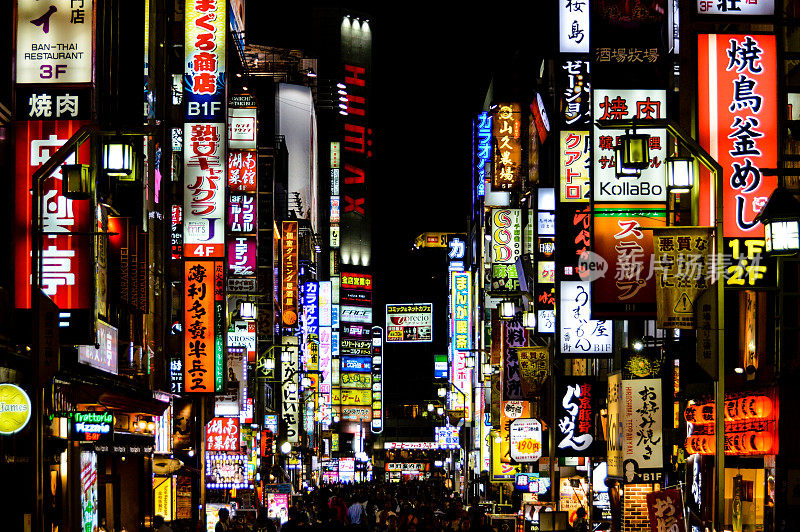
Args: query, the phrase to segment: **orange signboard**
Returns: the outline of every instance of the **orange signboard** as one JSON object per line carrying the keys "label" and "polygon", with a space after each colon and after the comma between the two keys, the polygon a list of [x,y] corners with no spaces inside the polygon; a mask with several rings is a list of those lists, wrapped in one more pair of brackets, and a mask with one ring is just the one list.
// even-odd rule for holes
{"label": "orange signboard", "polygon": [[215,332],[214,315],[215,279],[215,262],[186,260],[184,264],[185,274],[184,280],[185,292],[184,310],[185,314],[184,354],[185,392],[213,393],[215,389]]}

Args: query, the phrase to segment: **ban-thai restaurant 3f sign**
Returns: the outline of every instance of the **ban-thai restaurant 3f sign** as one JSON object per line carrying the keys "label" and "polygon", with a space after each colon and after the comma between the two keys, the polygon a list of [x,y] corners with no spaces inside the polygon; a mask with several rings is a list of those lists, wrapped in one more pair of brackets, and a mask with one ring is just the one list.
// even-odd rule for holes
{"label": "ban-thai restaurant 3f sign", "polygon": [[[777,164],[777,114],[778,110],[776,52],[775,35],[701,34],[698,38],[698,78],[700,143],[721,166],[720,187],[723,197],[723,233],[725,237],[763,238],[763,226],[754,220],[777,185],[777,177],[763,175],[764,168],[775,168]],[[700,185],[700,225],[713,225],[715,202],[713,194],[714,182],[709,172],[701,169]]]}

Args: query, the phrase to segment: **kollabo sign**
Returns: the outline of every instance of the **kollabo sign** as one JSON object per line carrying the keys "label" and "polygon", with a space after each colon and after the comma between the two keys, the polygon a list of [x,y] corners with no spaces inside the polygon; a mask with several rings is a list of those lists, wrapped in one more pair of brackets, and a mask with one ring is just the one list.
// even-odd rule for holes
{"label": "kollabo sign", "polygon": [[[667,155],[666,129],[637,129],[635,133],[650,135],[649,144],[650,161],[648,168],[643,169],[639,178],[617,178],[615,170],[615,147],[620,143],[620,130],[601,129],[595,126],[594,130],[592,155],[593,163],[593,172],[591,189],[595,202],[664,202],[666,198],[666,168],[664,163]],[[594,90],[593,95],[593,120],[619,120],[662,119],[666,117],[666,90]]]}
{"label": "kollabo sign", "polygon": [[22,430],[28,424],[31,414],[31,404],[30,399],[26,392],[21,388],[13,384],[5,383],[0,384],[0,435],[9,435],[14,434]]}

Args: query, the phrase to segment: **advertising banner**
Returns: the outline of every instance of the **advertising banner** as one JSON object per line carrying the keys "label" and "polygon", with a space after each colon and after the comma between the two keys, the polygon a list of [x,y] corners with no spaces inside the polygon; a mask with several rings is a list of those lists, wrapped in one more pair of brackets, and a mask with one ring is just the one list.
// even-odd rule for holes
{"label": "advertising banner", "polygon": [[510,445],[510,455],[513,460],[517,462],[536,462],[542,457],[542,427],[540,422],[535,419],[525,419],[519,418],[513,420],[510,425],[509,433]]}
{"label": "advertising banner", "polygon": [[561,119],[564,129],[590,129],[592,111],[591,104],[591,92],[590,61],[571,57],[562,61],[561,70],[557,73],[559,78],[559,86],[561,91]]}
{"label": "advertising banner", "polygon": [[649,493],[646,496],[649,523],[651,532],[660,532],[668,530],[672,532],[686,532],[686,528],[684,518],[683,499],[680,491],[676,489],[668,489]]}
{"label": "advertising banner", "polygon": [[585,355],[609,355],[613,353],[612,330],[612,322],[608,320],[599,321],[591,319],[591,284],[587,281],[561,281],[560,286],[560,309],[559,316],[560,350],[562,355],[576,356]]}
{"label": "advertising banner", "polygon": [[476,189],[476,195],[482,198],[485,194],[485,189],[487,181],[487,167],[491,176],[491,168],[487,166],[491,162],[492,148],[492,118],[488,113],[484,112],[479,114],[474,123],[474,130],[475,134],[474,141],[475,150],[474,157],[475,169],[474,176],[474,182]]}
{"label": "advertising banner", "polygon": [[29,83],[46,84],[63,83],[91,83],[94,52],[93,17],[93,0],[84,0],[78,3],[73,0],[19,0],[17,4],[16,77],[16,84]]}
{"label": "advertising banner", "polygon": [[98,485],[97,454],[92,451],[80,451],[80,502],[81,530],[96,530],[98,523]]}
{"label": "advertising banner", "polygon": [[184,380],[186,392],[213,393],[215,389],[215,341],[214,296],[214,261],[199,261],[185,260],[184,265],[184,284],[185,290],[184,307],[185,311],[184,324]]}
{"label": "advertising banner", "polygon": [[623,444],[622,417],[621,419],[622,407],[621,395],[622,391],[622,377],[621,372],[608,376],[607,415],[607,428],[606,433],[607,453],[608,475],[614,477],[621,477],[623,473],[622,463],[622,448]]}
{"label": "advertising banner", "polygon": [[651,483],[660,481],[663,473],[662,398],[661,379],[637,379],[635,380],[623,380],[620,391],[622,430],[622,476],[625,483]]}
{"label": "advertising banner", "polygon": [[238,235],[229,237],[227,244],[228,252],[228,275],[232,277],[253,277],[256,275],[257,261],[257,244],[255,235]]}
{"label": "advertising banner", "polygon": [[[650,135],[649,146],[650,164],[637,178],[617,177],[615,169],[615,148],[620,142],[619,137],[625,133],[621,130],[601,129],[595,124],[594,129],[592,156],[593,164],[592,182],[591,186],[594,202],[641,202],[662,203],[666,201],[666,177],[667,135],[665,129],[636,129],[636,133]],[[666,90],[604,90],[595,89],[593,96],[593,120],[666,119]]]}
{"label": "advertising banner", "polygon": [[357,389],[333,388],[332,401],[335,404],[359,406],[371,406],[372,402],[371,390]]}
{"label": "advertising banner", "polygon": [[227,347],[227,355],[226,364],[227,368],[226,377],[226,386],[230,393],[235,393],[237,408],[236,416],[239,416],[239,411],[244,410],[247,398],[247,362],[246,348],[242,346],[230,345],[230,342]]}
{"label": "advertising banner", "polygon": [[354,373],[342,372],[340,375],[340,384],[343,388],[372,389],[372,375],[368,373]]}
{"label": "advertising banner", "polygon": [[[223,0],[187,0],[184,13],[185,28],[184,57],[184,99],[187,121],[224,122],[226,107],[226,40],[227,2]],[[218,124],[222,128],[218,135],[224,139],[226,124]],[[220,187],[220,194],[224,193],[224,187]]]}
{"label": "advertising banner", "polygon": [[296,336],[282,336],[282,343],[284,344],[281,362],[281,418],[285,424],[287,441],[294,443],[299,442],[299,418],[300,414],[299,399],[299,384],[298,380],[299,366],[299,349]]}
{"label": "advertising banner", "polygon": [[386,319],[387,343],[432,342],[432,330],[433,316],[431,303],[409,303],[407,304],[386,304]]}
{"label": "advertising banner", "polygon": [[712,235],[713,229],[709,227],[671,227],[654,229],[653,236],[656,266],[655,270],[657,311],[657,328],[697,329],[696,304],[699,296],[711,286],[711,265],[709,261],[713,239]]}
{"label": "advertising banner", "polygon": [[[723,195],[723,236],[763,239],[763,226],[754,220],[777,185],[777,176],[763,175],[762,168],[776,168],[778,152],[778,116],[776,35],[712,34],[699,34],[698,42],[699,143],[723,167],[719,185]],[[700,225],[713,226],[715,206],[714,185],[711,174],[701,166],[699,179]]]}
{"label": "advertising banner", "polygon": [[282,221],[281,248],[282,266],[281,272],[282,280],[282,324],[287,327],[293,327],[297,325],[298,297],[298,246],[297,221]]}
{"label": "advertising banner", "polygon": [[230,149],[228,156],[228,185],[230,193],[249,193],[253,194],[257,193],[257,151],[253,151]]}
{"label": "advertising banner", "polygon": [[234,149],[248,149],[253,150],[257,149],[256,142],[257,123],[256,118],[257,110],[255,107],[249,108],[237,108],[229,107],[228,112],[228,134],[229,148]]}
{"label": "advertising banner", "polygon": [[523,396],[526,398],[532,398],[540,391],[546,380],[549,373],[549,347],[533,347],[527,348],[517,347],[516,351],[519,368],[519,372]]}
{"label": "advertising banner", "polygon": [[590,181],[589,174],[591,146],[590,141],[590,135],[588,131],[560,131],[560,150],[559,154],[560,174],[560,202],[588,202],[590,198]]}
{"label": "advertising banner", "polygon": [[459,428],[455,426],[448,425],[444,426],[438,426],[434,427],[434,435],[437,448],[442,449],[456,449],[460,448]]}
{"label": "advertising banner", "polygon": [[696,8],[698,14],[705,15],[720,15],[735,18],[743,16],[761,16],[774,14],[774,0],[749,0],[745,2],[737,1],[733,2],[729,1],[719,2],[720,1],[697,0]]}
{"label": "advertising banner", "polygon": [[97,345],[86,345],[78,346],[78,360],[79,362],[93,367],[116,375],[118,371],[117,361],[118,359],[118,329],[99,320],[97,322]]}
{"label": "advertising banner", "polygon": [[592,317],[622,317],[631,315],[648,316],[655,314],[656,286],[654,267],[653,233],[650,228],[664,227],[666,220],[666,209],[659,205],[635,205],[618,204],[613,206],[594,204],[593,229],[594,233],[593,250],[607,265],[604,275],[598,277],[591,283],[592,301]]}
{"label": "advertising banner", "polygon": [[491,258],[493,264],[515,264],[517,259],[522,254],[522,242],[521,209],[514,209],[497,208],[491,210],[491,229],[492,233],[491,250]]}
{"label": "advertising banner", "polygon": [[226,228],[229,233],[244,233],[253,234],[257,233],[258,226],[257,217],[257,198],[256,194],[248,193],[229,194],[228,201],[228,214]]}
{"label": "advertising banner", "polygon": [[240,449],[240,429],[238,417],[216,417],[207,423],[205,432],[206,442],[206,451],[227,451],[238,452]]}
{"label": "advertising banner", "polygon": [[498,448],[495,446],[494,451],[500,451],[500,460],[503,464],[511,462],[510,428],[513,421],[517,419],[523,419],[530,418],[530,402],[526,401],[509,401],[503,400],[501,406],[501,410],[500,429],[499,433],[502,440]]}
{"label": "advertising banner", "polygon": [[521,106],[516,103],[500,103],[493,118],[493,132],[496,148],[494,156],[494,167],[492,177],[492,189],[497,190],[510,190],[520,187],[522,176],[522,169]]}
{"label": "advertising banner", "polygon": [[593,394],[595,385],[593,381],[571,377],[564,377],[558,381],[556,391],[556,456],[594,456],[593,444],[595,440],[593,426],[595,412]]}
{"label": "advertising banner", "polygon": [[[62,195],[62,169],[60,165],[52,174],[41,181],[40,210],[42,232],[50,233],[44,236],[41,249],[42,267],[41,289],[62,310],[89,309],[93,306],[95,287],[93,239],[86,236],[70,235],[66,233],[89,233],[94,230],[95,218],[91,200],[72,200]],[[14,220],[15,303],[17,308],[30,308],[31,264],[32,260],[31,203],[32,175],[86,122],[66,120],[18,122],[16,128],[16,148]],[[85,142],[79,150],[78,159],[73,155],[66,159],[66,164],[88,163],[90,156],[89,142]]]}
{"label": "advertising banner", "polygon": [[188,257],[223,257],[225,202],[225,173],[226,169],[225,142],[225,123],[186,123],[184,130],[184,201],[183,205],[184,255]]}
{"label": "advertising banner", "polygon": [[451,276],[450,280],[451,288],[450,300],[452,305],[451,310],[452,329],[451,336],[451,344],[454,351],[469,351],[472,347],[472,277],[471,272],[451,272]]}

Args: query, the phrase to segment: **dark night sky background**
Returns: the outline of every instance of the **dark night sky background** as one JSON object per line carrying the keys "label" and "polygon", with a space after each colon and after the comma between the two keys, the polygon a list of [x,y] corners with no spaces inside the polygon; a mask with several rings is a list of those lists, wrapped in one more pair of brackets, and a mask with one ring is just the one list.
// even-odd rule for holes
{"label": "dark night sky background", "polygon": [[[467,232],[471,206],[471,131],[473,117],[481,108],[493,71],[502,70],[517,49],[523,52],[517,68],[538,72],[541,58],[550,53],[556,24],[555,1],[515,3],[505,9],[487,3],[413,2],[357,2],[340,5],[369,14],[373,37],[373,100],[371,108],[374,131],[373,199],[374,323],[385,326],[385,303],[434,302],[434,343],[387,346],[384,358],[386,404],[432,398],[433,353],[446,353],[446,264],[443,250],[410,251],[415,237],[424,231]],[[264,2],[257,26],[252,23],[251,5],[255,2],[248,4],[248,34],[259,31],[257,39],[271,45],[300,47],[309,37],[313,4],[301,2],[278,4]]]}

